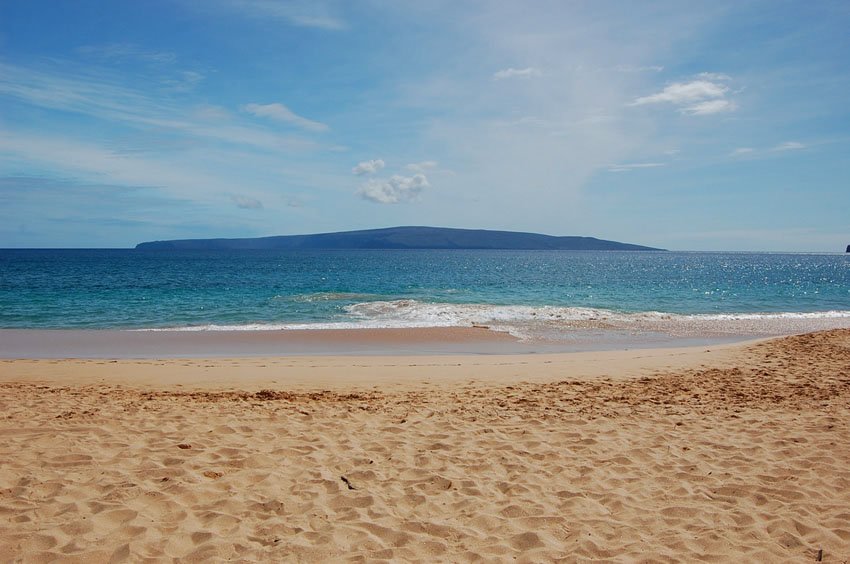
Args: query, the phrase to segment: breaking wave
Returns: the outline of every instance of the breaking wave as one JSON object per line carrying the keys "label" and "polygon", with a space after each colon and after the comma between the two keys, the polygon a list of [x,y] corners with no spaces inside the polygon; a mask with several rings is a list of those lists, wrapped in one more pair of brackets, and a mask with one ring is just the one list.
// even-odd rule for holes
{"label": "breaking wave", "polygon": [[[521,339],[563,340],[578,331],[616,331],[628,333],[661,333],[679,336],[706,335],[774,335],[850,326],[850,311],[739,313],[705,314],[677,314],[658,312],[621,312],[596,308],[544,306],[436,303],[406,299],[382,301],[365,301],[344,306],[340,318],[333,321],[309,323],[254,323],[234,325],[211,324],[187,327],[158,328],[145,330],[217,331],[301,330],[485,326],[493,330],[507,332]],[[304,300],[351,300],[360,294],[323,293],[305,295]]]}

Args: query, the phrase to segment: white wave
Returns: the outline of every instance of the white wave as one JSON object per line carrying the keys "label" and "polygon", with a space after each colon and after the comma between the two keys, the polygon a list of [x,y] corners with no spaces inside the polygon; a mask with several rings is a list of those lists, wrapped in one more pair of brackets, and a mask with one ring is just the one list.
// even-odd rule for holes
{"label": "white wave", "polygon": [[676,334],[690,334],[699,333],[772,334],[850,326],[850,311],[737,313],[677,314],[653,311],[647,312],[621,312],[596,308],[574,307],[479,304],[432,303],[409,299],[361,302],[343,307],[349,318],[340,321],[308,323],[251,323],[235,325],[209,324],[205,325],[148,329],[142,331],[250,331],[403,328],[489,326],[492,330],[507,332],[521,339],[547,338],[556,339],[577,331],[586,330],[598,331],[657,332]]}
{"label": "white wave", "polygon": [[288,301],[302,303],[307,303],[329,301],[345,301],[362,300],[374,298],[375,294],[370,294],[346,292],[318,292],[312,293],[293,295],[280,295],[274,296],[273,300],[280,301]]}
{"label": "white wave", "polygon": [[467,325],[471,323],[533,321],[549,320],[556,321],[605,321],[618,322],[660,320],[719,320],[806,319],[825,319],[850,318],[850,311],[837,310],[818,312],[773,312],[706,314],[679,314],[654,311],[642,312],[621,312],[604,309],[581,307],[503,305],[479,304],[428,303],[414,300],[365,302],[347,306],[343,309],[353,316],[364,319],[388,319],[430,321],[443,325]]}
{"label": "white wave", "polygon": [[477,304],[431,303],[408,299],[401,300],[366,302],[347,306],[343,309],[352,316],[362,319],[386,319],[428,321],[440,326],[467,325],[474,323],[502,321],[528,321],[542,319],[585,320],[616,314],[611,311],[591,308],[571,307]]}
{"label": "white wave", "polygon": [[708,320],[745,320],[796,319],[802,320],[811,319],[843,319],[850,318],[850,311],[836,310],[816,312],[779,312],[757,313],[735,313],[713,314],[695,314],[681,316],[685,318]]}

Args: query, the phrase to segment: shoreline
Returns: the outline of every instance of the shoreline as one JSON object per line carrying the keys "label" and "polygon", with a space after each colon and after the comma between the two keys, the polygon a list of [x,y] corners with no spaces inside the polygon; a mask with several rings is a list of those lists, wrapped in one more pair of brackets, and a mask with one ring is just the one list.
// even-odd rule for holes
{"label": "shoreline", "polygon": [[673,335],[658,332],[579,328],[563,334],[559,340],[520,339],[506,332],[485,326],[392,328],[214,331],[161,330],[157,331],[68,329],[0,329],[0,359],[124,358],[128,359],[331,356],[355,356],[528,355],[640,349],[675,348],[723,345],[791,334],[787,333],[764,335],[742,333],[722,335],[712,334]]}
{"label": "shoreline", "polygon": [[319,389],[348,390],[397,390],[426,389],[437,385],[499,387],[522,381],[541,383],[554,381],[564,373],[583,380],[611,379],[619,381],[659,372],[688,369],[703,365],[723,367],[733,365],[738,356],[749,347],[771,339],[758,339],[741,342],[704,346],[545,353],[469,354],[311,355],[248,356],[238,357],[0,359],[0,383],[33,383],[54,386],[82,387],[103,385],[118,386],[133,389],[192,389],[257,391],[267,389],[278,389],[308,391]]}

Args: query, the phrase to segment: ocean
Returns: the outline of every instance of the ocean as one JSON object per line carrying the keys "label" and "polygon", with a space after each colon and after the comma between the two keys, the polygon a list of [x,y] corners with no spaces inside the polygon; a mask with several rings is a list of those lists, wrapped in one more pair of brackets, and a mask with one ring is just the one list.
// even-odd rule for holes
{"label": "ocean", "polygon": [[686,252],[405,250],[164,252],[131,250],[6,250],[0,250],[0,329],[240,330],[437,327],[482,325],[526,339],[568,339],[577,332],[654,332],[675,335],[767,335],[850,325],[850,258],[841,254],[720,253]]}

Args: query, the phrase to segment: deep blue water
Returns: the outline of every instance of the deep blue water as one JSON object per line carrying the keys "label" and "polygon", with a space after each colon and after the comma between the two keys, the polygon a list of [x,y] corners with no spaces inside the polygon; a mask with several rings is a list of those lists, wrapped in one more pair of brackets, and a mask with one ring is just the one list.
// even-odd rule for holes
{"label": "deep blue water", "polygon": [[275,327],[311,324],[342,326],[384,326],[467,325],[471,323],[508,323],[542,319],[561,320],[658,312],[687,315],[834,313],[824,315],[850,317],[850,258],[837,254],[798,254],[520,251],[261,251],[163,252],[127,250],[0,250],[0,328],[144,328],[234,326],[242,328]]}

